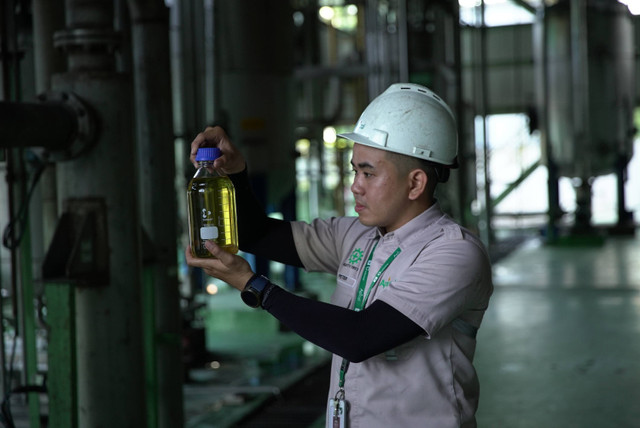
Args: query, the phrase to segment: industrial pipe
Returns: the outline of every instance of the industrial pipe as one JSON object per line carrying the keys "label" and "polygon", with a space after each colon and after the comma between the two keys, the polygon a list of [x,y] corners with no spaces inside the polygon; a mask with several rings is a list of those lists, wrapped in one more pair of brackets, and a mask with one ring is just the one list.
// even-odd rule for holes
{"label": "industrial pipe", "polygon": [[65,148],[74,137],[77,131],[77,126],[73,112],[64,106],[56,103],[39,104],[35,103],[0,102],[0,127],[3,137],[0,146],[4,148],[15,147],[24,147],[43,146],[53,149]]}
{"label": "industrial pipe", "polygon": [[47,92],[37,98],[42,102],[36,103],[31,103],[0,101],[0,134],[3,138],[0,142],[0,147],[4,148],[31,147],[40,147],[48,150],[51,160],[63,160],[75,157],[85,151],[93,142],[95,135],[95,123],[94,116],[87,107],[74,94],[67,92]]}
{"label": "industrial pipe", "polygon": [[[115,50],[119,36],[114,29],[114,2],[109,0],[65,0],[66,27],[55,34],[54,42],[67,56],[68,72],[52,76],[52,89],[76,94],[89,104],[99,119],[99,132],[94,145],[79,158],[56,164],[58,201],[69,204],[95,201],[102,208],[97,212],[104,217],[105,240],[96,241],[107,247],[108,271],[104,276],[97,272],[92,277],[97,283],[75,287],[75,314],[77,369],[77,414],[79,427],[147,427],[142,339],[141,262],[140,218],[138,208],[136,149],[133,135],[132,80],[130,75],[117,73]],[[103,283],[106,275],[108,283]]]}
{"label": "industrial pipe", "polygon": [[131,22],[133,76],[135,83],[134,90],[137,144],[138,150],[138,204],[142,227],[148,238],[143,270],[144,316],[145,357],[148,428],[179,428],[183,426],[182,362],[180,297],[177,274],[177,202],[174,190],[175,170],[175,155],[172,104],[164,101],[171,99],[171,73],[169,33],[169,11],[163,0],[128,0]]}

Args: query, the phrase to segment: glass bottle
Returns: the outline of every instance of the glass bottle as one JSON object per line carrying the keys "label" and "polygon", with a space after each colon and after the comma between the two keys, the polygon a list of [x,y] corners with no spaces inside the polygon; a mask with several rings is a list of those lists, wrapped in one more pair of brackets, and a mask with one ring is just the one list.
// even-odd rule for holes
{"label": "glass bottle", "polygon": [[238,241],[235,190],[231,180],[227,177],[218,173],[213,167],[213,162],[222,154],[218,148],[199,148],[196,157],[198,168],[189,185],[187,191],[189,230],[190,243],[192,256],[202,258],[208,258],[212,257],[204,245],[206,240],[213,240],[224,250],[233,254],[238,253]]}

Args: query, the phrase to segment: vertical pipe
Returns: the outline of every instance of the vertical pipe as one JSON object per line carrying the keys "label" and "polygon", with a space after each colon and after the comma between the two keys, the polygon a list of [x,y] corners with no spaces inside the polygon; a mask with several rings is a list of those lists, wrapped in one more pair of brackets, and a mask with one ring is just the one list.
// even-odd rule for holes
{"label": "vertical pipe", "polygon": [[105,200],[107,224],[109,255],[109,281],[106,286],[80,287],[76,290],[76,308],[79,427],[104,427],[111,426],[136,428],[145,426],[141,318],[141,263],[135,165],[135,149],[131,132],[133,128],[130,98],[131,87],[126,77],[110,73],[68,73],[54,77],[55,88],[69,90],[79,95],[96,110],[102,124],[102,131],[93,149],[80,158],[60,163],[58,167],[58,194],[60,202],[74,198],[98,197]]}
{"label": "vertical pipe", "polygon": [[[289,3],[276,0],[257,2],[248,0],[229,2],[219,2],[221,46],[234,46],[222,51],[220,56],[221,102],[229,113],[229,131],[239,146],[249,149],[245,151],[252,173],[252,179],[256,186],[256,196],[267,205],[280,209],[283,202],[295,187],[295,158],[291,155],[294,146],[293,101],[293,30],[292,9]],[[264,268],[256,268],[264,274],[270,264],[263,258],[258,258],[258,263]]]}
{"label": "vertical pipe", "polygon": [[[8,388],[6,373],[5,350],[5,343],[4,314],[0,310],[0,336],[3,340],[0,340],[0,392],[4,395]],[[4,224],[4,216],[8,216],[9,212],[7,208],[9,204],[7,192],[4,192],[4,187],[0,186],[0,205],[1,209],[0,214],[0,223]],[[2,271],[3,266],[2,255],[3,250],[0,246],[0,307],[4,309],[4,301],[3,292],[4,288],[3,281],[4,275]],[[0,151],[0,160],[4,160],[5,155],[3,151]]]}
{"label": "vertical pipe", "polygon": [[217,87],[219,79],[217,77],[216,67],[218,66],[216,58],[218,52],[216,48],[217,38],[216,32],[217,28],[215,24],[216,18],[216,14],[214,10],[214,0],[205,0],[203,3],[203,16],[204,20],[203,25],[204,30],[203,41],[204,58],[203,63],[204,71],[203,76],[204,94],[204,115],[211,121],[216,118],[216,105],[218,102],[219,91]]}
{"label": "vertical pipe", "polygon": [[480,99],[480,113],[482,117],[482,132],[483,152],[482,156],[483,162],[483,176],[484,182],[482,187],[483,191],[482,197],[484,204],[483,219],[481,220],[484,225],[480,229],[481,235],[485,245],[490,246],[493,240],[491,223],[492,215],[490,187],[491,187],[491,181],[489,163],[490,162],[488,136],[487,130],[488,98],[489,94],[487,66],[487,35],[485,17],[485,1],[483,0],[480,6],[481,15],[480,32],[480,90],[481,94]]}
{"label": "vertical pipe", "polygon": [[[11,100],[10,89],[10,67],[11,63],[8,58],[9,20],[7,10],[7,4],[6,0],[0,0],[0,55],[2,55],[0,63],[0,72],[1,78],[0,87],[1,91],[0,95],[2,100]],[[13,190],[11,182],[12,162],[11,164],[12,153],[13,149],[7,149],[3,154],[3,159],[6,163],[7,172],[5,182],[0,184],[0,188],[5,189],[4,185],[6,182],[7,205],[4,209],[8,218],[12,218],[13,206]],[[0,344],[0,371],[3,395],[9,391],[10,387],[10,380],[7,378],[5,356],[6,356],[4,338],[5,329],[4,316],[3,311],[0,311]],[[15,267],[14,254],[12,250],[9,256],[10,260],[10,282],[9,286],[12,287],[15,282],[14,277]],[[4,308],[4,298],[0,292],[0,307]],[[1,270],[2,264],[0,264],[0,286],[2,286],[2,274]]]}
{"label": "vertical pipe", "polygon": [[[20,254],[20,288],[18,296],[20,303],[19,309],[23,352],[24,373],[23,377],[25,385],[35,385],[38,373],[37,360],[36,332],[35,311],[34,301],[35,297],[32,273],[32,264],[30,238],[30,227],[26,224],[24,234],[19,248]],[[28,395],[28,415],[30,428],[40,428],[40,411],[39,394],[31,391]]]}
{"label": "vertical pipe", "polygon": [[408,24],[407,0],[398,0],[398,13],[397,17],[398,23],[398,53],[399,75],[399,82],[409,82],[409,63],[408,40]]}
{"label": "vertical pipe", "polygon": [[8,91],[9,86],[8,77],[9,75],[8,70],[10,62],[5,57],[8,51],[8,45],[7,41],[8,37],[8,31],[6,7],[5,0],[0,0],[0,56],[0,71],[1,83],[0,85],[2,100],[9,100]]}
{"label": "vertical pipe", "polygon": [[40,93],[45,91],[51,87],[51,75],[62,72],[65,67],[64,57],[59,51],[54,48],[53,41],[53,33],[64,26],[64,0],[33,0],[32,4],[33,10],[34,63],[36,82],[36,92]]}
{"label": "vertical pipe", "polygon": [[[587,41],[587,2],[583,0],[570,0],[570,33],[571,55],[571,70],[572,76],[571,87],[573,133],[572,137],[576,140],[585,142],[568,141],[565,143],[577,146],[586,143],[586,147],[590,146],[587,140],[591,138],[589,130],[589,87]],[[583,180],[589,177],[585,176],[592,170],[588,164],[583,164],[582,168],[578,167],[579,175]],[[586,163],[590,162],[589,156],[581,156],[575,159]]]}
{"label": "vertical pipe", "polygon": [[538,86],[536,103],[540,121],[542,153],[547,170],[547,183],[548,201],[547,222],[545,234],[548,242],[555,242],[558,236],[556,222],[561,216],[559,203],[558,170],[554,157],[552,136],[550,130],[550,118],[549,105],[550,93],[549,70],[549,28],[547,8],[543,5],[539,10],[536,23],[534,27],[534,34],[536,62],[536,70]]}
{"label": "vertical pipe", "polygon": [[[18,321],[15,327],[14,341],[21,335],[24,369],[22,375],[22,384],[29,385],[35,383],[37,372],[37,353],[35,335],[35,322],[34,291],[32,277],[30,234],[28,221],[25,221],[23,238],[20,244],[11,249],[11,261],[12,295],[15,296],[12,303],[14,316]],[[12,101],[20,101],[21,97],[20,58],[18,52],[18,30],[15,17],[15,1],[0,1],[0,25],[2,29],[0,51],[2,55],[3,100]],[[7,152],[7,167],[9,202],[9,216],[12,218],[18,214],[18,208],[25,197],[27,171],[22,158],[23,150],[11,150]],[[39,398],[37,393],[28,393],[28,414],[31,428],[40,428],[39,411]],[[2,358],[5,394],[11,389],[11,379],[6,380],[4,369],[4,348]],[[4,342],[4,333],[0,338]]]}
{"label": "vertical pipe", "polygon": [[[206,106],[205,99],[213,95],[219,100],[218,94],[206,94],[204,72],[206,68],[205,63],[204,32],[205,24],[204,14],[205,4],[201,2],[188,0],[174,0],[172,28],[177,28],[174,69],[178,77],[173,81],[176,83],[174,103],[176,114],[174,118],[175,132],[184,146],[179,148],[181,153],[186,153],[188,142],[208,124],[214,119],[206,116]],[[186,186],[193,173],[192,167],[187,156],[184,156],[180,165],[180,172],[183,177],[180,209],[182,219],[186,222]],[[191,281],[189,295],[193,295],[195,291],[195,281]],[[219,84],[214,81],[214,88],[219,89]],[[215,23],[220,22],[214,17]]]}
{"label": "vertical pipe", "polygon": [[617,212],[618,216],[617,223],[617,227],[621,230],[629,229],[634,231],[633,213],[626,209],[626,204],[625,185],[627,178],[627,168],[629,160],[624,154],[619,154],[617,160],[615,168],[616,180],[617,188],[616,186],[617,196]]}
{"label": "vertical pipe", "polygon": [[[5,155],[6,171],[5,179],[6,183],[6,204],[3,208],[9,222],[12,219],[15,211],[17,211],[15,197],[16,184],[14,183],[15,177],[15,165],[14,160],[16,149],[6,149],[4,155]],[[10,393],[12,381],[8,372],[8,366],[6,358],[5,340],[4,342],[5,332],[4,311],[0,311],[0,331],[2,340],[0,340],[0,364],[1,362],[0,372],[2,375],[2,390],[3,396]],[[17,285],[17,259],[15,255],[15,250],[9,249],[9,281],[6,292],[12,296],[16,296]],[[15,319],[17,316],[16,298],[10,300],[11,308],[11,313]],[[4,292],[0,292],[0,307],[5,308],[5,303]],[[18,326],[14,326],[17,335]],[[0,248],[1,253],[4,248]]]}
{"label": "vertical pipe", "polygon": [[[159,396],[159,379],[163,373],[158,373],[158,335],[156,332],[156,300],[159,293],[156,292],[156,286],[157,266],[148,264],[143,269],[142,289],[143,319],[143,336],[145,363],[146,412],[147,414],[147,428],[155,428],[159,427],[159,401],[167,396]],[[171,406],[181,405],[181,401],[177,403],[167,403]],[[178,419],[178,424],[176,428],[180,426],[182,421]]]}
{"label": "vertical pipe", "polygon": [[182,87],[179,96],[179,103],[182,114],[180,118],[182,127],[176,130],[178,135],[185,136],[190,139],[194,135],[201,131],[211,118],[205,117],[205,97],[203,79],[204,64],[203,29],[204,25],[203,6],[201,2],[194,2],[187,0],[177,0],[176,5],[179,22],[177,23],[180,28],[180,70]]}
{"label": "vertical pipe", "polygon": [[145,278],[151,278],[143,284],[153,302],[146,302],[148,321],[153,321],[150,327],[155,342],[148,347],[146,364],[157,369],[147,381],[147,385],[155,385],[148,393],[148,401],[156,410],[155,414],[150,416],[150,427],[176,428],[182,426],[183,420],[182,404],[182,370],[180,332],[181,328],[177,271],[177,206],[174,188],[175,177],[174,138],[172,122],[169,35],[169,11],[162,0],[129,0],[132,28],[135,109],[138,152],[139,190],[139,204],[142,226],[151,245],[152,254],[146,255]]}
{"label": "vertical pipe", "polygon": [[378,17],[378,0],[365,0],[365,54],[368,74],[367,78],[368,88],[368,99],[372,100],[385,89],[384,84],[381,80],[382,44],[381,38],[387,29],[380,30],[377,25]]}
{"label": "vertical pipe", "polygon": [[18,52],[18,36],[14,16],[16,8],[16,0],[0,0],[0,31],[2,31],[0,39],[0,52],[3,58],[0,62],[2,66],[2,99],[8,101],[16,101],[20,100],[20,86],[21,82],[20,75],[20,64]]}
{"label": "vertical pipe", "polygon": [[[576,147],[580,145],[591,146],[589,141],[592,137],[589,128],[589,88],[587,38],[587,2],[580,0],[571,0],[570,7],[571,73],[572,72],[571,88],[573,132],[571,136],[572,140],[565,142]],[[591,187],[591,175],[593,171],[590,156],[579,156],[575,158],[577,165],[577,173],[581,181],[580,185],[574,187],[576,195],[575,227],[580,230],[590,229],[592,192]]]}
{"label": "vertical pipe", "polygon": [[[454,7],[452,19],[454,24],[453,33],[453,39],[456,95],[455,102],[459,143],[458,155],[459,169],[457,173],[457,199],[458,205],[457,210],[463,225],[468,227],[477,226],[470,210],[472,201],[476,198],[476,194],[470,194],[470,189],[475,189],[475,185],[471,186],[469,182],[473,176],[473,183],[475,184],[475,177],[471,172],[475,172],[475,155],[470,159],[467,158],[467,153],[475,153],[471,150],[467,150],[468,143],[473,140],[473,136],[468,135],[467,116],[465,113],[463,92],[461,40],[460,17],[459,4]],[[476,147],[474,142],[471,147]]]}
{"label": "vertical pipe", "polygon": [[110,427],[137,428],[146,426],[144,376],[142,350],[141,277],[141,252],[139,218],[137,202],[136,150],[133,138],[131,83],[129,77],[115,72],[115,58],[113,53],[116,37],[113,27],[114,6],[111,0],[66,0],[66,30],[56,36],[57,42],[66,49],[69,71],[52,77],[53,90],[69,91],[77,95],[95,110],[101,127],[94,146],[81,157],[58,163],[57,191],[60,203],[72,199],[97,198],[104,201],[105,210],[107,241],[100,244],[108,246],[108,280],[106,285],[77,287],[75,296],[76,314],[78,401],[78,425],[82,427]]}
{"label": "vertical pipe", "polygon": [[[64,0],[33,0],[32,4],[33,10],[34,64],[36,84],[36,93],[41,94],[51,88],[51,75],[64,71],[65,65],[64,57],[60,51],[53,47],[53,33],[64,27]],[[42,222],[42,232],[37,243],[34,238],[34,253],[35,265],[42,258],[44,249],[48,248],[55,230],[58,209],[57,205],[55,163],[47,166],[35,191],[40,196],[32,199],[32,220]]]}
{"label": "vertical pipe", "polygon": [[77,372],[75,322],[75,289],[73,284],[67,283],[48,283],[45,288],[45,292],[48,308],[47,319],[50,329],[48,340],[48,352],[50,356],[50,362],[57,361],[48,365],[48,383],[49,413],[48,426],[55,428],[78,428],[77,399]]}

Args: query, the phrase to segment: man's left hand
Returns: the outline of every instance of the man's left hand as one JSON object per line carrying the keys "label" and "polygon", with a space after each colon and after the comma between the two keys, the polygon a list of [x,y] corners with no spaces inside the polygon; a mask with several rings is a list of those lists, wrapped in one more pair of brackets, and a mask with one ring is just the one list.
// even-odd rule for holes
{"label": "man's left hand", "polygon": [[242,291],[247,283],[254,274],[248,262],[243,257],[226,252],[212,241],[206,241],[205,246],[214,258],[197,258],[192,256],[190,247],[187,247],[185,252],[186,262],[189,266],[202,268],[207,275],[222,280],[238,290]]}

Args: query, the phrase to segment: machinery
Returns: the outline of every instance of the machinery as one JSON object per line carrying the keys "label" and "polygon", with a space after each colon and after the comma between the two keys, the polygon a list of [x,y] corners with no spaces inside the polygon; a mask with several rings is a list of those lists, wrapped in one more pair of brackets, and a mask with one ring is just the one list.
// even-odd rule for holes
{"label": "machinery", "polygon": [[549,170],[549,202],[552,223],[560,218],[557,181],[560,176],[573,178],[577,205],[573,230],[581,233],[591,231],[591,185],[595,177],[615,173],[617,177],[618,228],[633,230],[632,216],[625,208],[624,185],[627,165],[633,153],[635,93],[635,65],[634,30],[632,18],[627,7],[616,1],[591,0],[587,1],[564,0],[540,9],[535,36],[537,54],[539,107],[545,160]]}

